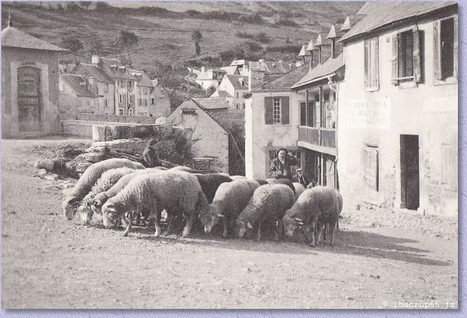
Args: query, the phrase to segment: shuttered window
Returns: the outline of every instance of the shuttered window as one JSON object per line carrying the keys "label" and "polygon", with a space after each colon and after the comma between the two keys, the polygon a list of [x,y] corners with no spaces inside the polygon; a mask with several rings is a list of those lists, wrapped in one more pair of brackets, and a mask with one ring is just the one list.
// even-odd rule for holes
{"label": "shuttered window", "polygon": [[397,85],[402,82],[408,82],[410,81],[418,83],[422,82],[422,68],[423,46],[423,41],[422,32],[418,30],[418,27],[414,27],[413,29],[395,34],[392,38],[392,57],[391,61],[392,65],[392,84]]}
{"label": "shuttered window", "polygon": [[437,21],[434,21],[433,25],[434,43],[434,74],[435,82],[442,81],[456,81],[458,76],[458,16],[453,17]]}
{"label": "shuttered window", "polygon": [[365,78],[365,87],[367,91],[373,91],[379,89],[379,44],[378,37],[376,37],[371,39],[365,40],[364,44],[365,48],[364,64]]}
{"label": "shuttered window", "polygon": [[290,110],[289,99],[288,95],[283,97],[265,97],[265,124],[289,124],[290,120]]}

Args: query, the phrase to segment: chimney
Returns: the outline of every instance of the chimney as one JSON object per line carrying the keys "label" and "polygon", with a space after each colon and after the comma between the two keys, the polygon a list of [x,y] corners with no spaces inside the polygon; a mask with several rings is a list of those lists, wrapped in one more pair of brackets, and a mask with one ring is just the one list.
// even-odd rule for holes
{"label": "chimney", "polygon": [[300,51],[298,56],[302,58],[304,64],[305,62],[306,64],[306,56],[307,54],[306,49],[306,45],[303,45]]}
{"label": "chimney", "polygon": [[314,65],[313,64],[314,60],[313,51],[315,49],[315,45],[313,39],[311,39],[307,47],[306,46],[306,51],[309,52],[310,56],[309,65],[310,70],[312,69]]}
{"label": "chimney", "polygon": [[100,56],[98,55],[92,55],[91,60],[92,65],[100,68]]}
{"label": "chimney", "polygon": [[318,64],[322,64],[322,50],[321,46],[323,45],[322,40],[321,34],[319,34],[316,40],[315,45],[317,48],[318,46]]}
{"label": "chimney", "polygon": [[8,25],[6,26],[11,27],[13,26],[11,16],[11,12],[9,12],[8,17]]}
{"label": "chimney", "polygon": [[331,41],[331,58],[334,59],[336,54],[336,39],[337,37],[334,25],[332,25],[328,35],[327,34],[327,39],[330,39]]}
{"label": "chimney", "polygon": [[351,26],[350,18],[351,17],[347,16],[344,23],[341,27],[340,32],[346,32],[350,30]]}
{"label": "chimney", "polygon": [[206,72],[206,67],[204,66],[201,67],[201,72]]}

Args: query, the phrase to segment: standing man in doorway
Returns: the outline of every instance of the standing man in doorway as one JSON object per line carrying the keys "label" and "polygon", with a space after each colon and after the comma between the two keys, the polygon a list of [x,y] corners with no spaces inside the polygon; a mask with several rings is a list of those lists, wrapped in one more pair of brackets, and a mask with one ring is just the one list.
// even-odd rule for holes
{"label": "standing man in doorway", "polygon": [[296,171],[297,172],[296,181],[297,182],[301,184],[302,184],[306,189],[309,183],[309,182],[307,178],[303,173],[303,172],[302,168],[297,168]]}
{"label": "standing man in doorway", "polygon": [[292,174],[291,166],[294,166],[298,164],[297,158],[292,155],[292,153],[288,152],[286,148],[282,148],[277,151],[277,158],[273,159],[270,166],[269,171],[269,177],[278,179],[282,178],[286,178],[292,180],[293,177]]}

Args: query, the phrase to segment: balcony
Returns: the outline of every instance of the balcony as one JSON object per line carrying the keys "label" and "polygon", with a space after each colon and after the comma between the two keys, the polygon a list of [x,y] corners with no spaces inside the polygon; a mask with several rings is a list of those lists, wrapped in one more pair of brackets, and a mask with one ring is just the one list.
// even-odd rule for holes
{"label": "balcony", "polygon": [[[301,144],[308,148],[319,151],[323,152],[327,152],[331,154],[335,153],[336,143],[336,130],[333,128],[323,128],[315,127],[299,126],[299,136],[298,140],[300,145]],[[327,150],[329,151],[324,151],[325,148],[331,148]]]}

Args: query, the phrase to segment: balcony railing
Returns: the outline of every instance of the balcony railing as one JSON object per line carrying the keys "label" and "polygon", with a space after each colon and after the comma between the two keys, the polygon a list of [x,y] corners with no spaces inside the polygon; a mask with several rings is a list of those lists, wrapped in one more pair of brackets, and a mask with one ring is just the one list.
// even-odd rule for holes
{"label": "balcony railing", "polygon": [[334,128],[321,128],[315,127],[299,126],[299,141],[306,142],[314,145],[332,148],[336,148],[335,135],[336,132]]}

